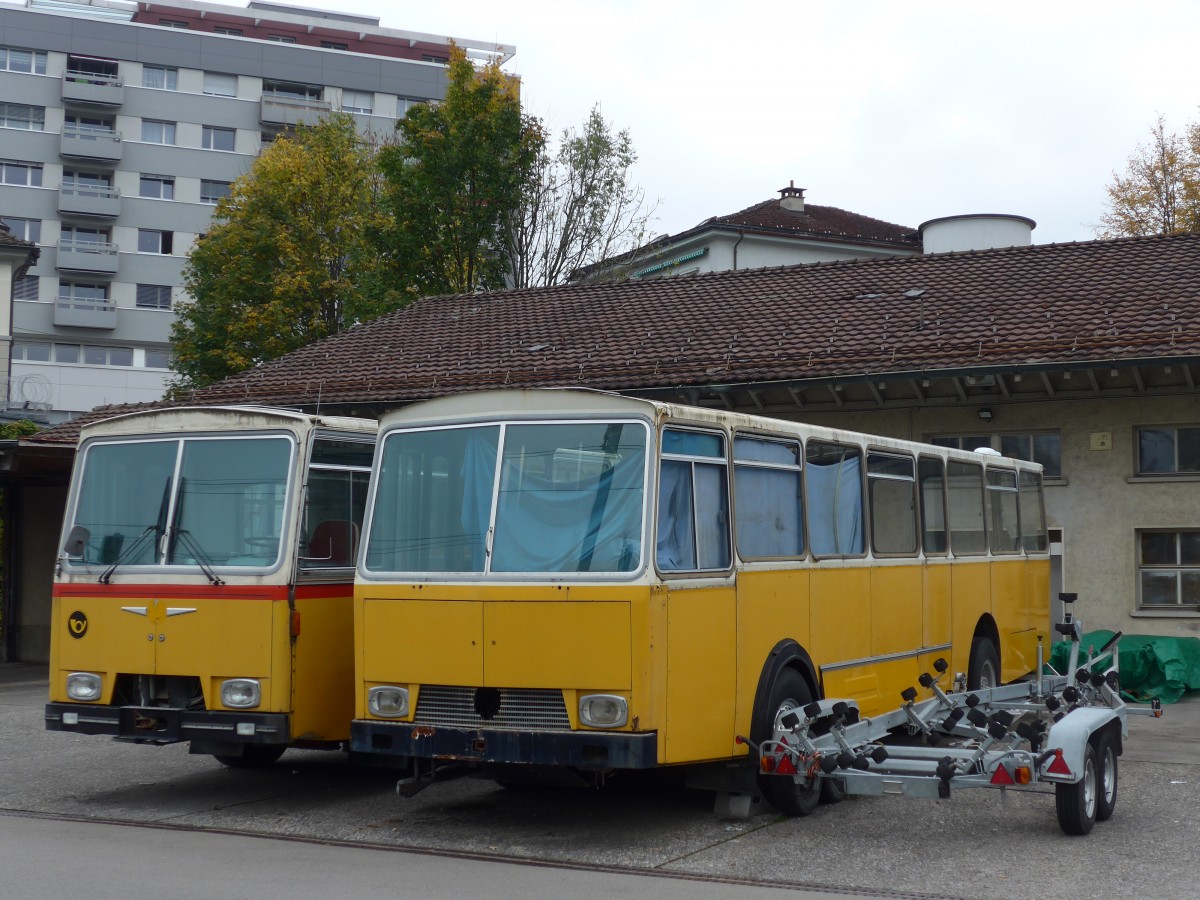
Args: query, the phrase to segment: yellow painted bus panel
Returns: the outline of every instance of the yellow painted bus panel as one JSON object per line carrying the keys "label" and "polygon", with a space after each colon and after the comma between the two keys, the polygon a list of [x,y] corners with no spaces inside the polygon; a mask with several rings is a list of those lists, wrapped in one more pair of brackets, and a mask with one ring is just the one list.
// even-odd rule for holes
{"label": "yellow painted bus panel", "polygon": [[[737,677],[735,723],[735,733],[749,735],[753,706],[760,678],[769,654],[778,642],[787,638],[794,640],[803,648],[809,649],[809,616],[808,569],[798,568],[785,570],[744,570],[738,574],[737,591]],[[738,746],[739,756],[747,753],[749,748]]]}
{"label": "yellow painted bus panel", "polygon": [[[950,564],[926,563],[923,570],[924,588],[924,606],[922,639],[924,647],[933,647],[950,643],[952,638],[951,632],[952,614],[951,569]],[[935,653],[932,658],[942,655],[949,661],[949,649]]]}
{"label": "yellow painted bus panel", "polygon": [[[152,621],[157,637],[156,675],[211,675],[223,678],[262,678],[271,676],[273,634],[272,621],[276,603],[266,599],[204,599],[176,600],[150,600]],[[194,610],[172,615],[173,610]]]}
{"label": "yellow painted bus panel", "polygon": [[412,683],[479,686],[483,684],[484,670],[483,626],[483,604],[479,602],[437,600],[397,600],[368,597],[362,601],[363,630],[362,637],[363,671],[358,680],[385,683]]}
{"label": "yellow painted bus panel", "polygon": [[668,595],[666,742],[661,751],[669,764],[731,757],[737,751],[734,742],[734,716],[736,649],[736,592],[733,587],[697,588],[671,586]]}
{"label": "yellow painted bus panel", "polygon": [[913,564],[897,565],[877,565],[871,569],[871,656],[900,653],[909,653],[921,647],[922,629],[922,566],[914,560]]}
{"label": "yellow painted bus panel", "polygon": [[627,602],[511,603],[484,603],[484,667],[482,685],[494,687],[549,688],[601,688],[614,691],[628,691],[631,686],[630,608]]}
{"label": "yellow painted bus panel", "polygon": [[819,667],[827,664],[866,658],[871,655],[872,630],[864,625],[870,622],[871,608],[871,569],[865,566],[844,566],[834,560],[816,564],[810,572],[811,646],[805,647],[813,656],[814,663]]}
{"label": "yellow painted bus panel", "polygon": [[296,705],[292,723],[294,739],[337,741],[349,739],[349,723],[354,714],[354,692],[352,599],[347,587],[346,596],[297,599],[296,606],[300,623],[300,632],[292,646],[293,659],[292,690],[295,697],[303,698],[303,702]]}
{"label": "yellow painted bus panel", "polygon": [[[54,702],[71,702],[66,695],[66,676],[78,670],[102,675],[102,694],[98,702],[106,704],[111,703],[116,675],[121,673],[154,674],[155,643],[153,628],[145,617],[121,610],[121,605],[146,606],[146,601],[124,602],[108,597],[70,597],[53,599],[52,610],[50,700]],[[76,613],[81,613],[86,626],[81,637],[73,637],[68,633],[69,619]]]}
{"label": "yellow painted bus panel", "polygon": [[991,566],[991,590],[993,614],[1001,637],[1000,657],[1001,661],[1001,679],[1005,682],[1017,679],[1031,671],[1034,665],[1031,657],[1026,667],[1027,649],[1032,631],[1028,615],[1028,605],[1021,599],[1024,586],[1024,560],[1019,557],[993,559]]}
{"label": "yellow painted bus panel", "polygon": [[954,604],[952,629],[953,651],[951,661],[952,672],[968,673],[969,659],[974,631],[981,617],[991,613],[991,598],[990,563],[985,557],[977,561],[961,560],[952,565],[952,585]]}

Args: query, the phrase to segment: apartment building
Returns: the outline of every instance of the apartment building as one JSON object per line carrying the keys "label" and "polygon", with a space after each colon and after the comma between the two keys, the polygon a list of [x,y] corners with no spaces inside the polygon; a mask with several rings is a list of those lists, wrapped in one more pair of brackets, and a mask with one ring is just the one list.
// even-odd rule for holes
{"label": "apartment building", "polygon": [[[0,3],[0,216],[14,238],[30,240],[40,248],[40,260],[14,288],[11,322],[12,356],[6,404],[56,423],[103,404],[158,400],[170,378],[170,330],[178,304],[187,302],[181,274],[186,255],[207,228],[216,204],[266,144],[285,130],[334,110],[352,113],[363,131],[390,132],[411,105],[444,97],[449,37],[381,27],[378,18],[259,2],[240,7],[197,2],[131,3],[114,0],[28,0],[22,5]],[[470,54],[511,56],[511,47],[453,37]]]}

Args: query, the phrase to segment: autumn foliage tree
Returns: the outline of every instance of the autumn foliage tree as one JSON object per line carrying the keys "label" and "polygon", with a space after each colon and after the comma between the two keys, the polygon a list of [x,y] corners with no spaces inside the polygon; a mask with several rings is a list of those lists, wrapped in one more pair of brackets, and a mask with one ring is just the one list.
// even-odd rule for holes
{"label": "autumn foliage tree", "polygon": [[277,139],[253,162],[250,172],[232,184],[230,195],[219,202],[209,231],[194,247],[184,269],[185,286],[193,301],[181,307],[172,331],[173,369],[179,375],[170,392],[176,395],[203,386],[374,317],[395,305],[394,298],[380,297],[373,274],[379,263],[370,238],[384,222],[377,206],[380,182],[374,159],[377,150],[361,138],[350,115],[336,115]]}
{"label": "autumn foliage tree", "polygon": [[1183,134],[1168,131],[1164,118],[1160,116],[1150,130],[1150,142],[1139,145],[1128,161],[1123,174],[1113,173],[1113,179],[1106,189],[1108,200],[1097,232],[1100,237],[1110,238],[1200,231],[1200,123],[1191,123]]}

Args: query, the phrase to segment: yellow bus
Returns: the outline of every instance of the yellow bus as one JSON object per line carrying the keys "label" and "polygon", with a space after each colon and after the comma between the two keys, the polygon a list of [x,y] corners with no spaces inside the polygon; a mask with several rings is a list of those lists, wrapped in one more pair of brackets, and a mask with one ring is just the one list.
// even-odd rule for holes
{"label": "yellow bus", "polygon": [[[355,751],[488,766],[551,765],[591,773],[698,763],[752,761],[734,737],[771,738],[781,715],[818,697],[854,698],[866,717],[900,705],[900,693],[942,656],[972,689],[1015,679],[1034,669],[1038,637],[1049,630],[1049,567],[1040,466],[1007,458],[791,422],[591,392],[546,390],[479,393],[419,403],[383,416],[355,593],[356,713],[350,745]],[[762,792],[785,813],[804,814],[816,803],[816,785],[763,777]]]}
{"label": "yellow bus", "polygon": [[109,735],[121,740],[160,744],[188,741],[192,753],[211,754],[227,766],[269,765],[290,746],[344,747],[353,713],[352,599],[353,567],[365,505],[377,426],[374,421],[306,415],[278,409],[230,407],[161,409],[122,415],[84,426],[77,454],[53,586],[50,695],[44,718],[48,730]]}

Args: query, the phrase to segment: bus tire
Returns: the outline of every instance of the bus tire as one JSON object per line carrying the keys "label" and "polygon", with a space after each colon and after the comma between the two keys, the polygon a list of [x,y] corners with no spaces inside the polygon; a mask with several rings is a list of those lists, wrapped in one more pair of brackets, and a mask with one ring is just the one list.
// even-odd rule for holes
{"label": "bus tire", "polygon": [[1001,685],[998,649],[990,637],[980,635],[973,639],[968,668],[967,689],[971,691],[997,687]]}
{"label": "bus tire", "polygon": [[1089,741],[1085,748],[1084,770],[1081,779],[1073,784],[1057,784],[1055,793],[1057,818],[1064,834],[1083,836],[1089,833],[1094,825],[1097,817],[1098,775],[1098,766],[1095,746]]}
{"label": "bus tire", "polygon": [[1118,767],[1116,746],[1110,731],[1105,730],[1096,737],[1097,775],[1097,794],[1096,821],[1106,821],[1112,817],[1117,803],[1118,787]]}
{"label": "bus tire", "polygon": [[[812,701],[812,693],[806,681],[794,668],[782,668],[772,683],[764,713],[755,730],[757,742],[774,739],[777,735],[776,722],[784,714],[801,708]],[[821,784],[819,779],[798,782],[787,776],[759,774],[758,779],[759,789],[765,798],[781,812],[788,816],[797,817],[807,816],[815,810],[821,797]]]}
{"label": "bus tire", "polygon": [[247,744],[241,755],[221,754],[213,754],[214,758],[223,765],[232,768],[261,768],[271,765],[280,758],[286,749],[286,745],[252,744]]}

